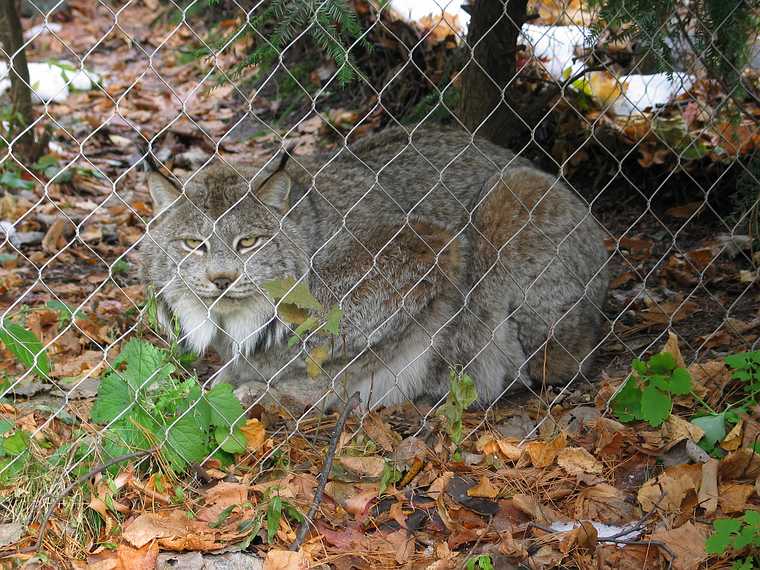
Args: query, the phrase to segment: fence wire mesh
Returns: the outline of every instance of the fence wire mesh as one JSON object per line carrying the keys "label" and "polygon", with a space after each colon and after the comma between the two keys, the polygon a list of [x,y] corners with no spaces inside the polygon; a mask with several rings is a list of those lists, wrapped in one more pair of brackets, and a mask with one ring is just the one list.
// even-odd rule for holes
{"label": "fence wire mesh", "polygon": [[[317,462],[335,428],[335,416],[356,389],[362,398],[340,443],[347,446],[371,424],[390,422],[406,441],[436,442],[456,404],[471,401],[463,376],[472,376],[479,401],[459,429],[465,442],[498,431],[509,416],[526,419],[512,435],[516,445],[553,431],[561,407],[610,401],[632,359],[657,352],[674,332],[687,366],[757,347],[757,256],[751,247],[758,213],[756,141],[753,67],[732,70],[741,80],[727,90],[707,78],[704,62],[717,46],[671,45],[676,68],[652,49],[617,48],[608,28],[592,31],[594,13],[574,2],[554,3],[553,23],[515,21],[508,1],[489,29],[520,29],[515,75],[491,78],[491,65],[475,56],[488,31],[471,46],[458,4],[438,2],[427,21],[411,23],[389,3],[187,2],[145,0],[29,3],[22,45],[10,53],[4,42],[3,85],[23,81],[34,97],[33,123],[21,126],[12,111],[3,117],[0,283],[3,341],[3,519],[32,528],[49,527],[46,547],[68,560],[85,556],[84,528],[98,529],[92,518],[67,522],[64,516],[89,500],[83,492],[60,498],[72,481],[124,453],[139,466],[158,465],[164,475],[142,489],[155,505],[170,505],[201,482],[237,472],[251,486],[273,471],[299,472],[286,461],[293,445]],[[481,97],[462,84],[474,70],[500,93],[495,107],[474,122],[459,111],[462,97]],[[100,481],[89,505],[107,520],[122,507]],[[516,134],[510,151],[483,138],[500,115]],[[688,40],[704,26],[685,1],[676,8]],[[295,30],[281,28],[288,12],[261,17],[274,4],[310,15]],[[328,10],[336,6],[357,14],[355,35]],[[28,135],[47,143],[47,154],[29,160]],[[28,77],[18,71],[22,51],[31,62]],[[146,485],[122,476],[114,485]],[[27,347],[21,359],[10,344]],[[232,381],[236,396],[218,384]],[[322,55],[339,45],[338,58]]]}

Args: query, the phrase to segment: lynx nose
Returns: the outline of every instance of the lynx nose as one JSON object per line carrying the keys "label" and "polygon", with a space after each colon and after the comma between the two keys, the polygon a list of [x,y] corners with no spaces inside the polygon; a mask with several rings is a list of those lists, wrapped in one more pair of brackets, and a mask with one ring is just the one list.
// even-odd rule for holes
{"label": "lynx nose", "polygon": [[237,279],[238,275],[230,273],[217,273],[208,275],[208,279],[213,283],[218,290],[223,291],[227,290],[236,279]]}

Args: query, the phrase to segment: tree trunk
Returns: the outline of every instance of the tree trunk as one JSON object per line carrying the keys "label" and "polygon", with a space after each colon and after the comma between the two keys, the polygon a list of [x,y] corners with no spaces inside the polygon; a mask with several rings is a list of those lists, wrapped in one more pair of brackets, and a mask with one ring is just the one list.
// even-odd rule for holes
{"label": "tree trunk", "polygon": [[[23,33],[21,24],[18,14],[15,0],[0,0],[0,42],[9,60],[9,72],[11,83],[10,98],[15,119],[10,126],[19,132],[24,131],[33,121],[32,97],[29,85],[29,74],[25,50],[23,46]],[[17,158],[22,158],[29,162],[34,162],[36,151],[34,143],[34,134],[31,128],[15,139],[13,149],[18,151]]]}
{"label": "tree trunk", "polygon": [[[516,69],[515,57],[519,32],[526,19],[527,0],[476,0],[472,9],[467,40],[470,52],[465,55],[470,58],[464,71],[462,79],[461,119],[470,131],[486,138],[497,144],[507,147],[511,147],[526,130],[525,125],[506,103],[514,99],[510,94],[513,89],[508,85],[514,77]],[[512,108],[517,110],[516,105],[512,104]]]}

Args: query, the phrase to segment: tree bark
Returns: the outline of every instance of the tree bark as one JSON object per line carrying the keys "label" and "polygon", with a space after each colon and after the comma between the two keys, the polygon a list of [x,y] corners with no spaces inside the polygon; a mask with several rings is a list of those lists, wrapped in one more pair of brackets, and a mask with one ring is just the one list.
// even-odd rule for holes
{"label": "tree bark", "polygon": [[[33,118],[32,97],[29,85],[29,74],[23,38],[23,32],[15,0],[0,0],[0,42],[9,60],[9,72],[11,83],[10,98],[15,119],[12,125],[20,132],[32,124]],[[34,133],[31,128],[15,139],[14,150],[20,151],[18,157],[33,162],[36,151],[34,143]]]}
{"label": "tree bark", "polygon": [[[470,131],[486,138],[497,144],[507,147],[512,146],[526,130],[525,125],[507,103],[514,99],[511,95],[513,88],[509,85],[516,72],[516,50],[520,30],[526,19],[527,0],[476,0],[472,9],[467,40],[468,60],[462,79],[461,120]],[[517,110],[516,105],[512,104],[512,108]]]}

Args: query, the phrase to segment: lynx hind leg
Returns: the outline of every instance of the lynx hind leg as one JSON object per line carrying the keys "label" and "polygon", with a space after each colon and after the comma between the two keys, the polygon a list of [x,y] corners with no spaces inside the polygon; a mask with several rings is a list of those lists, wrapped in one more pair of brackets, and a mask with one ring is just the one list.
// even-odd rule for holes
{"label": "lynx hind leg", "polygon": [[594,354],[597,348],[602,317],[594,307],[586,307],[590,303],[585,302],[578,305],[557,324],[550,336],[547,329],[544,342],[537,347],[528,364],[528,371],[535,385],[563,385],[586,378],[593,361]]}

